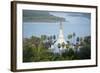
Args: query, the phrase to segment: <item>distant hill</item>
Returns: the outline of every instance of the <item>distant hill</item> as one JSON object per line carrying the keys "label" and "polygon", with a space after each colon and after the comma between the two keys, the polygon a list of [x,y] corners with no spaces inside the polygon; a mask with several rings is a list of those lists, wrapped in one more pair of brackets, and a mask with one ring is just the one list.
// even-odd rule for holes
{"label": "distant hill", "polygon": [[50,14],[49,11],[43,11],[29,10],[23,10],[23,22],[53,22],[66,21],[65,18],[58,17]]}

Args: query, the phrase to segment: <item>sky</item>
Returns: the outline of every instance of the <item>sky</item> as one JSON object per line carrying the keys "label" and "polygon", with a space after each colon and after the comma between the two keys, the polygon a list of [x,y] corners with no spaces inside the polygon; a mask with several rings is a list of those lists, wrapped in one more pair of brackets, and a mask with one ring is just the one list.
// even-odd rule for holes
{"label": "sky", "polygon": [[[63,26],[64,38],[66,39],[68,35],[74,32],[76,33],[76,36],[82,37],[87,36],[91,34],[91,14],[89,13],[85,13],[79,12],[81,13],[77,12],[62,12],[46,11],[36,11],[32,10],[32,11],[25,10],[24,12],[23,10],[23,20],[26,14],[27,16],[27,20],[31,20],[33,16],[34,20],[35,20],[35,17],[37,22],[33,21],[24,22],[26,21],[24,19],[23,22],[23,30],[22,28],[23,32],[23,36],[24,38],[28,38],[32,36],[32,35],[34,36],[38,36],[38,37],[42,35],[46,35],[51,36],[49,35],[54,35],[58,36],[59,34],[59,26],[60,22],[59,20],[55,22],[49,22],[49,20],[52,20],[49,18],[47,18],[48,20],[48,22],[44,21],[46,20],[46,16],[48,17],[51,16],[55,16],[57,18],[64,18],[65,20],[66,21],[62,21]],[[40,14],[37,14],[41,16],[36,16],[36,14],[34,13],[38,13]],[[31,14],[33,12],[35,15],[35,16]],[[29,14],[30,11],[31,13],[30,12],[31,16],[27,14]],[[42,20],[42,22],[39,22],[39,20]],[[45,17],[42,16],[44,15]]]}

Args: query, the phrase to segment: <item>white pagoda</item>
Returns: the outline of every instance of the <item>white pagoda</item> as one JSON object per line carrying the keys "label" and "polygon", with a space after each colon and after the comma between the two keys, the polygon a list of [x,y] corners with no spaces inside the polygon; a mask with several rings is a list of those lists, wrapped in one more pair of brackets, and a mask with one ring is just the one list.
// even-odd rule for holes
{"label": "white pagoda", "polygon": [[59,53],[63,52],[66,48],[66,46],[65,46],[67,43],[64,38],[63,31],[62,21],[61,23],[60,21],[60,25],[58,38],[56,42],[52,45],[51,44],[50,50],[54,53]]}

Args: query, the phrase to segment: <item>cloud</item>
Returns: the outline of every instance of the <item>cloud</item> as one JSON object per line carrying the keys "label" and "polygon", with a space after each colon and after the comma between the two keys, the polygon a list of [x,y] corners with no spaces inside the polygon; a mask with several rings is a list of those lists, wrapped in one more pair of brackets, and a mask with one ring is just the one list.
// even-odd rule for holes
{"label": "cloud", "polygon": [[89,19],[91,18],[91,14],[89,13],[85,13],[73,12],[69,12],[68,11],[67,16],[76,17],[81,17]]}
{"label": "cloud", "polygon": [[23,21],[26,22],[54,22],[65,21],[65,18],[56,16],[50,14],[49,11],[43,11],[29,10],[23,10]]}

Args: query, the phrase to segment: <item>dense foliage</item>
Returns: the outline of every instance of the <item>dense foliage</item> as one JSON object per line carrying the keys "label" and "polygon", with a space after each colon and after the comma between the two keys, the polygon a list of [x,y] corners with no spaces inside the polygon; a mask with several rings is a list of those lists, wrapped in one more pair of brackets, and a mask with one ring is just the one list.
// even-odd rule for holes
{"label": "dense foliage", "polygon": [[[91,37],[89,36],[84,37],[84,40],[81,39],[83,38],[77,37],[77,39],[74,39],[78,42],[79,42],[81,43],[77,45],[77,43],[75,46],[77,50],[78,45],[82,45],[82,48],[81,46],[79,53],[78,51],[74,51],[71,49],[74,49],[69,47],[70,45],[70,41],[67,41],[68,44],[66,45],[64,44],[60,45],[59,43],[58,48],[61,46],[64,46],[65,45],[67,49],[70,49],[68,50],[70,51],[66,50],[62,53],[61,54],[55,53],[50,52],[48,48],[53,44],[54,44],[56,40],[56,36],[55,35],[51,36],[41,35],[41,37],[31,36],[33,37],[27,38],[23,38],[23,62],[33,62],[48,61],[54,61],[69,60],[75,60],[90,59],[91,57],[91,42],[90,44],[91,40]],[[70,39],[73,37],[70,35],[67,37]],[[73,34],[74,36],[75,38],[75,34]]]}

